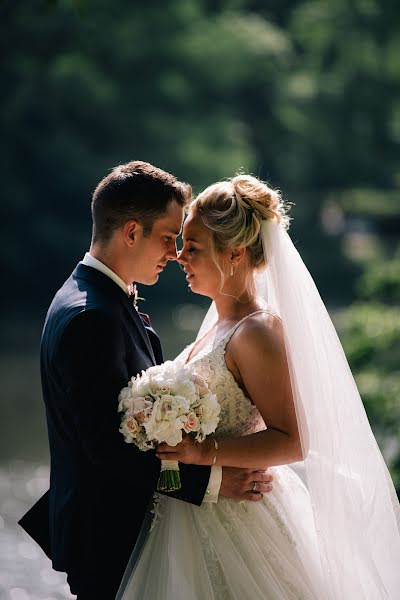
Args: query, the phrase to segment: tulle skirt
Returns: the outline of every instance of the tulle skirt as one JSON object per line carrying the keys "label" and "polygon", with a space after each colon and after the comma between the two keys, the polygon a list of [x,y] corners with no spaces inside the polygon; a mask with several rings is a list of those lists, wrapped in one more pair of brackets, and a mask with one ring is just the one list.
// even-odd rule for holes
{"label": "tulle skirt", "polygon": [[313,516],[308,492],[301,480],[289,466],[274,468],[274,490],[258,502],[240,502],[221,497],[217,503],[204,503],[199,507],[177,500],[163,496],[158,497],[152,529],[141,551],[137,562],[123,595],[124,600],[322,600],[325,596]]}

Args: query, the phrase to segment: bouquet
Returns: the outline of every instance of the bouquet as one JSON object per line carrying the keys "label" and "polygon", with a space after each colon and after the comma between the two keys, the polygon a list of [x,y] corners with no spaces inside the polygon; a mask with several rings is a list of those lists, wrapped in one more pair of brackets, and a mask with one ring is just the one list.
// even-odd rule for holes
{"label": "bouquet", "polygon": [[[184,367],[179,367],[170,360],[161,365],[151,367],[136,377],[132,377],[127,386],[120,391],[118,411],[122,413],[120,430],[127,443],[133,443],[142,451],[153,449],[162,442],[174,447],[182,440],[184,435],[192,435],[199,443],[216,430],[219,421],[220,407],[216,396],[210,392],[206,384],[195,373],[191,373]],[[181,488],[178,462],[163,460],[157,488],[160,491],[175,491]]]}

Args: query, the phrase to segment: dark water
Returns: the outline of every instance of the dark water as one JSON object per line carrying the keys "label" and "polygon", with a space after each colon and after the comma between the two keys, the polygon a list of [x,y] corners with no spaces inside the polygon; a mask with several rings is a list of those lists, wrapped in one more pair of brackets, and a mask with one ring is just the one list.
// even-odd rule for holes
{"label": "dark water", "polygon": [[[75,598],[69,592],[65,574],[53,572],[50,562],[41,550],[17,524],[18,520],[40,497],[48,489],[49,477],[49,460],[46,423],[41,391],[38,350],[42,323],[18,320],[11,322],[1,322],[0,359],[0,572],[0,600],[65,600]],[[204,310],[192,305],[183,304],[177,306],[171,315],[160,314],[155,320],[155,325],[162,339],[166,358],[173,358],[193,339],[204,315]]]}
{"label": "dark water", "polygon": [[70,594],[65,574],[56,572],[51,568],[51,563],[39,547],[17,524],[18,520],[48,488],[49,474],[48,466],[37,463],[30,464],[19,461],[13,461],[0,467],[0,600],[63,600],[76,598]]}
{"label": "dark water", "polygon": [[[0,351],[0,526],[0,600],[70,600],[74,598],[69,592],[65,574],[53,572],[50,562],[41,550],[17,524],[18,520],[48,488],[49,477],[47,436],[43,403],[41,393],[37,347],[33,349],[27,338],[40,339],[38,326],[29,336],[26,326],[21,324],[21,335],[17,341],[10,335],[6,342],[7,352]],[[184,346],[195,337],[195,333],[204,314],[200,310],[195,314],[192,306],[180,305],[170,319],[160,320],[156,325],[164,344],[165,358],[172,358],[181,351]],[[393,440],[381,440],[381,447],[388,465],[397,454],[399,441]],[[15,326],[9,328],[15,333]]]}

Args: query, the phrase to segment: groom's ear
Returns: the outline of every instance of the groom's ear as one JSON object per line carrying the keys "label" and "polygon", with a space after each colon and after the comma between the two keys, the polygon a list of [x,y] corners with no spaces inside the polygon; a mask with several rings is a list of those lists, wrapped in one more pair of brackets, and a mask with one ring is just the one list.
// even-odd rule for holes
{"label": "groom's ear", "polygon": [[123,227],[123,235],[125,242],[128,246],[132,246],[138,233],[139,223],[135,220],[129,220],[131,221],[127,221]]}

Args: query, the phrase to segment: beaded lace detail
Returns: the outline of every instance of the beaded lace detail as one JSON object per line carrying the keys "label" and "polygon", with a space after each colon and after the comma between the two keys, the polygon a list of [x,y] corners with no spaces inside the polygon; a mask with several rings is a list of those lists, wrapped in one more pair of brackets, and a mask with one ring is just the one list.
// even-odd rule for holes
{"label": "beaded lace detail", "polygon": [[[226,346],[234,333],[244,320],[256,313],[263,312],[271,313],[265,310],[249,314],[237,323],[217,341],[207,345],[190,360],[186,362],[196,342],[190,345],[174,360],[184,368],[197,375],[208,384],[211,392],[216,394],[221,407],[220,421],[214,437],[223,438],[243,436],[260,431],[266,428],[263,420],[257,408],[244,393],[227,367],[225,360]],[[152,512],[154,516],[151,528],[152,530],[162,516],[162,497],[155,492]]]}
{"label": "beaded lace detail", "polygon": [[194,372],[207,382],[211,392],[215,393],[221,406],[220,420],[216,434],[218,438],[242,436],[260,431],[266,428],[263,420],[257,408],[244,393],[227,367],[225,360],[226,346],[237,329],[246,319],[255,314],[262,312],[277,316],[266,310],[258,310],[243,318],[218,340],[206,346],[186,364],[185,363],[195,343],[189,346],[177,357],[176,361],[189,370]]}

